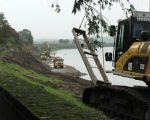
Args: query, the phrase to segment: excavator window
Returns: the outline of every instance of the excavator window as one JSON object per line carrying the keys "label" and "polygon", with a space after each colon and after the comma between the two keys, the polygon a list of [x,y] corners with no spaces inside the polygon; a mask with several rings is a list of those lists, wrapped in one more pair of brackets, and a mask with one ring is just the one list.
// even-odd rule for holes
{"label": "excavator window", "polygon": [[114,43],[116,43],[115,46],[115,50],[114,57],[115,55],[115,60],[116,62],[120,55],[121,56],[123,54],[124,44],[124,40],[125,28],[124,23],[120,24],[119,23],[118,29],[116,42]]}
{"label": "excavator window", "polygon": [[124,32],[124,25],[121,25],[119,31],[119,36],[118,47],[120,47],[120,49],[123,48],[123,44]]}
{"label": "excavator window", "polygon": [[141,32],[142,33],[144,31],[149,31],[150,33],[150,23],[146,22],[141,22],[143,23],[134,23],[133,26],[133,35],[132,35],[134,39],[138,41],[141,40],[142,40]]}

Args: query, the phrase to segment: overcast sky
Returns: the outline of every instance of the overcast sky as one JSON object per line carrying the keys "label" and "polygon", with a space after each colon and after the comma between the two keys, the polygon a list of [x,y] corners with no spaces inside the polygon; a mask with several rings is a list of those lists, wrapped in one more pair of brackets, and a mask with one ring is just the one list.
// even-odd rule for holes
{"label": "overcast sky", "polygon": [[[19,31],[25,28],[31,30],[32,33],[34,37],[34,39],[49,38],[53,39],[54,38],[58,39],[61,38],[73,38],[71,31],[73,27],[77,27],[79,26],[84,15],[82,12],[76,15],[72,15],[71,10],[72,12],[73,1],[75,0],[59,0],[62,10],[60,14],[58,14],[50,7],[53,0],[0,0],[0,12],[4,13],[6,18],[9,22],[12,27]],[[117,24],[117,20],[125,17],[119,6],[120,5],[115,4],[111,11],[107,10],[106,10],[102,13],[108,18],[112,25],[113,24]],[[148,11],[149,9],[149,0],[130,0],[134,5],[136,9],[136,10],[140,11],[145,10],[143,11]]]}

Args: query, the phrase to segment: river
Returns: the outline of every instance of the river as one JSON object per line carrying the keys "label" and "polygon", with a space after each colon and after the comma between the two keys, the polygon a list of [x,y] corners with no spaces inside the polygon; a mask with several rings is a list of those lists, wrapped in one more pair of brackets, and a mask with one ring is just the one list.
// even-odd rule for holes
{"label": "river", "polygon": [[[64,50],[60,50],[56,51],[56,56],[62,57],[64,59],[64,63],[65,65],[69,65],[74,67],[78,70],[82,72],[88,74],[86,75],[81,77],[86,79],[89,80],[90,80],[90,76],[89,76],[85,66],[84,65],[84,64],[80,55],[77,49],[62,49]],[[146,84],[144,82],[135,80],[133,79],[131,79],[119,76],[111,74],[112,73],[107,73],[108,78],[113,85],[117,85],[130,86],[145,86]],[[105,60],[104,65],[105,70],[111,70],[113,69],[112,64],[112,62],[106,62]],[[102,49],[99,48],[97,52],[97,53],[99,57],[99,59],[101,62],[102,64],[103,58],[102,53]],[[113,50],[113,48],[111,47],[105,47],[104,49],[104,53],[107,52],[112,52]],[[94,69],[95,72],[98,79],[101,80],[102,80],[102,78],[100,74],[99,74],[97,69]],[[94,65],[93,61],[91,58],[90,62],[92,65],[93,67]]]}

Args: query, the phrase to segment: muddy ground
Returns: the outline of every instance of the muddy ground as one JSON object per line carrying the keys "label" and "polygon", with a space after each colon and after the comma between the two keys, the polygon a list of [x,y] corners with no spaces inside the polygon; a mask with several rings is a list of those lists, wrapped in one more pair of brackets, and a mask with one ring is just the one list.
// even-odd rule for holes
{"label": "muddy ground", "polygon": [[85,75],[87,74],[83,73],[82,73],[78,70],[71,66],[65,65],[64,68],[59,68],[51,70],[55,73],[61,73],[61,74],[73,76],[78,77]]}
{"label": "muddy ground", "polygon": [[83,73],[78,70],[77,69],[73,67],[68,65],[64,65],[64,67],[62,68],[54,68],[53,62],[49,61],[43,61],[41,62],[49,66],[50,67],[52,72],[56,73],[60,73],[66,75],[77,77],[79,77],[85,75],[87,74],[85,73]]}
{"label": "muddy ground", "polygon": [[[63,69],[54,69],[50,68],[46,61],[44,63],[39,60],[32,55],[25,53],[19,53],[15,52],[10,55],[6,56],[2,58],[0,58],[1,60],[6,61],[10,63],[16,63],[25,68],[31,70],[33,70],[41,74],[45,74],[44,75],[60,79],[64,82],[60,83],[57,83],[47,82],[46,85],[55,88],[62,90],[68,91],[75,94],[77,98],[81,98],[83,92],[85,88],[92,86],[93,86],[92,82],[81,78],[79,77],[84,74],[74,68],[70,66],[65,66],[65,68]],[[32,78],[33,81],[35,79],[31,77],[33,76],[27,76]],[[44,84],[46,83],[42,83],[40,84]]]}

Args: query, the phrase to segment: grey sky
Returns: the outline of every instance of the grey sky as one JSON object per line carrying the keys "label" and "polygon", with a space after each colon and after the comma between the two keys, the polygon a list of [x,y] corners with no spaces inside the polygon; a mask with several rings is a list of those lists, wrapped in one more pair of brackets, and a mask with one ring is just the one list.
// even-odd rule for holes
{"label": "grey sky", "polygon": [[[72,38],[72,35],[71,30],[73,26],[78,27],[80,24],[84,14],[82,13],[77,14],[79,15],[72,15],[71,12],[74,0],[60,0],[60,3],[62,10],[60,14],[55,13],[53,9],[51,9],[51,1],[54,1],[52,0],[0,0],[0,11],[4,13],[7,19],[13,28],[14,28],[18,31],[23,29],[25,28],[30,29],[35,39],[44,38],[58,38],[56,39],[63,38]],[[111,24],[116,24],[118,19],[124,18],[124,15],[119,6],[120,5],[115,4],[111,11],[106,10],[102,13],[110,20]],[[136,10],[141,10],[148,11],[149,9],[149,0],[130,0],[135,6]]]}

